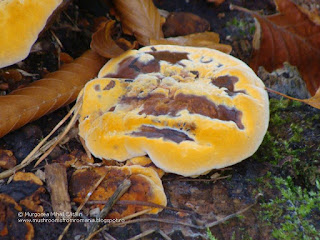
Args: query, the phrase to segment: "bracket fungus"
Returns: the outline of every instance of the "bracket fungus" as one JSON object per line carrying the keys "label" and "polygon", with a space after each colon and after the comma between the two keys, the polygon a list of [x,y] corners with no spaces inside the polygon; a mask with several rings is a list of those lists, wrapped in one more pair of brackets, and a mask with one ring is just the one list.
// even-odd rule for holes
{"label": "bracket fungus", "polygon": [[8,66],[22,60],[28,56],[31,47],[38,37],[38,35],[46,25],[48,19],[53,12],[62,2],[62,0],[0,0],[0,28],[1,32],[0,41],[0,68]]}
{"label": "bracket fungus", "polygon": [[201,175],[213,169],[222,168],[239,162],[251,156],[259,147],[267,130],[269,119],[269,101],[263,83],[245,63],[231,56],[212,49],[164,45],[156,45],[142,48],[138,50],[130,50],[119,56],[110,60],[100,71],[98,78],[87,83],[78,100],[84,101],[80,113],[79,134],[85,141],[87,147],[95,157],[120,161],[125,161],[134,157],[148,155],[155,165],[166,172],[176,173],[185,176]]}
{"label": "bracket fungus", "polygon": [[[125,179],[130,179],[131,185],[127,192],[119,200],[129,200],[140,201],[166,206],[167,204],[167,200],[163,188],[161,180],[158,175],[153,169],[136,165],[131,166],[125,166],[119,167],[115,166],[99,167],[88,169],[79,169],[73,174],[71,184],[71,190],[74,196],[74,201],[81,203],[88,193],[94,182],[106,174],[106,176],[100,185],[91,195],[90,200],[106,200],[110,198],[120,184]],[[135,205],[130,205],[126,206],[115,206],[112,211],[108,214],[107,218],[122,218],[150,207]],[[153,206],[149,212],[151,214],[156,214],[163,209],[161,208],[154,208]]]}

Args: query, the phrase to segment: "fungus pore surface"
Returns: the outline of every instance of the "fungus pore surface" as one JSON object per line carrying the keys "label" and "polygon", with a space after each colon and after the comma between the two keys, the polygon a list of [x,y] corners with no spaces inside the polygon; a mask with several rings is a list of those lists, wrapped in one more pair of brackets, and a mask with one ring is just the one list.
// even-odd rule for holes
{"label": "fungus pore surface", "polygon": [[94,156],[100,158],[124,161],[134,157],[148,155],[154,164],[165,171],[186,176],[199,175],[207,172],[212,169],[225,167],[241,161],[252,155],[258,148],[262,141],[267,129],[269,120],[269,101],[263,83],[245,63],[231,56],[212,49],[164,45],[156,45],[128,51],[118,57],[112,59],[101,69],[97,79],[88,82],[79,98],[83,103],[80,115],[79,133]]}

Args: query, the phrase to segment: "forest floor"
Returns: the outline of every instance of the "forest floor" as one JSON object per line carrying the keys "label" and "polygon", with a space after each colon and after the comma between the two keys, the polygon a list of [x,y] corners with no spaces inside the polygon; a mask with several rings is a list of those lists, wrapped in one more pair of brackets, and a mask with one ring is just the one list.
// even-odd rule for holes
{"label": "forest floor", "polygon": [[[305,104],[270,95],[270,121],[268,131],[261,146],[253,156],[231,167],[212,171],[207,175],[196,178],[184,178],[171,174],[165,175],[162,180],[167,197],[169,207],[191,210],[193,213],[178,214],[172,210],[165,209],[155,218],[164,220],[164,222],[154,222],[150,221],[131,224],[124,227],[109,228],[108,233],[116,239],[128,239],[151,229],[155,231],[142,239],[164,239],[163,234],[173,239],[216,239],[220,240],[239,239],[320,239],[320,111]],[[81,55],[89,47],[92,32],[99,16],[104,16],[109,11],[102,1],[88,1],[75,1],[68,6],[48,30],[41,35],[29,57],[22,62],[9,68],[19,68],[30,74],[25,76],[18,81],[14,79],[7,80],[9,84],[7,89],[0,89],[0,94],[4,95],[17,88],[42,78],[47,73],[57,70],[61,62],[58,54],[62,51],[75,58]],[[227,0],[219,6],[204,1],[194,0],[179,0],[175,1],[155,0],[155,6],[170,12],[177,11],[192,12],[207,20],[211,26],[211,31],[219,33],[221,42],[232,46],[233,50],[231,54],[248,63],[252,49],[252,42],[255,25],[252,17],[246,13],[229,10],[230,3],[266,14],[276,13],[275,6],[272,1]],[[71,107],[68,106],[50,114],[11,133],[0,139],[0,149],[11,150],[19,163],[37,144],[65,115]],[[84,150],[77,138],[73,138],[63,145],[58,147],[35,169],[28,165],[26,171],[35,172],[43,169],[45,164],[52,162],[71,152],[78,151],[84,154]],[[57,239],[65,227],[66,223],[34,223],[35,235],[34,239]],[[209,228],[197,229],[187,225],[199,225],[216,221],[247,207],[252,205],[248,210],[235,217]],[[74,222],[66,235],[66,239],[79,239],[79,236],[87,232],[86,225]],[[0,183],[0,192],[14,197],[20,190],[3,179]],[[45,211],[52,212],[48,190],[41,193],[40,199]],[[73,170],[69,168],[68,173],[69,180]],[[96,239],[106,239],[101,235],[97,235]],[[169,224],[172,220],[179,224]]]}

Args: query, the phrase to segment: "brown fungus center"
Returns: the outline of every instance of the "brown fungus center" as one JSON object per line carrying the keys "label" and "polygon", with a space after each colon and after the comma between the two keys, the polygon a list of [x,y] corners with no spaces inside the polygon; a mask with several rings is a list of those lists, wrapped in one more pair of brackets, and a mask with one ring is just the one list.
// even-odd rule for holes
{"label": "brown fungus center", "polygon": [[157,116],[164,115],[168,115],[173,117],[177,117],[179,112],[183,110],[187,110],[191,114],[197,114],[208,117],[214,119],[218,119],[224,121],[231,121],[235,122],[239,129],[245,129],[241,121],[242,112],[234,108],[230,108],[226,106],[222,105],[217,105],[203,96],[189,95],[187,94],[180,93],[175,96],[167,97],[162,94],[150,94],[146,97],[142,98],[134,97],[124,97],[120,103],[129,104],[137,107],[143,105],[143,110],[140,111],[139,114],[144,114]]}
{"label": "brown fungus center", "polygon": [[192,139],[186,134],[180,131],[169,128],[162,128],[162,129],[151,126],[142,125],[139,130],[140,131],[134,132],[130,135],[137,136],[144,136],[148,138],[162,138],[165,140],[169,140],[174,142],[179,143],[183,141],[195,141]]}
{"label": "brown fungus center", "polygon": [[220,88],[226,88],[225,92],[230,96],[233,96],[239,93],[241,93],[245,94],[247,93],[243,90],[237,91],[234,90],[234,86],[239,80],[238,78],[234,76],[224,75],[225,76],[220,76],[216,78],[213,78],[211,81],[212,84]]}

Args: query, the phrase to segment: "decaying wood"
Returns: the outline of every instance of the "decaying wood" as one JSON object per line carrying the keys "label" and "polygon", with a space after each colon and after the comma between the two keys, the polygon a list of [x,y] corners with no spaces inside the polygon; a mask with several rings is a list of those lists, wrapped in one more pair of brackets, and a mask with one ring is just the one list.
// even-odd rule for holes
{"label": "decaying wood", "polygon": [[70,197],[68,193],[68,185],[67,178],[66,167],[58,163],[54,163],[45,166],[46,180],[50,193],[53,212],[56,213],[56,219],[69,219],[71,216],[71,210]]}

